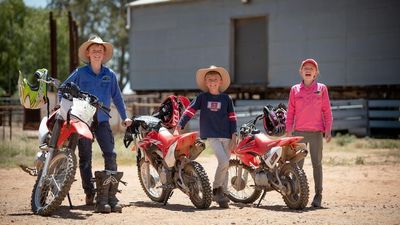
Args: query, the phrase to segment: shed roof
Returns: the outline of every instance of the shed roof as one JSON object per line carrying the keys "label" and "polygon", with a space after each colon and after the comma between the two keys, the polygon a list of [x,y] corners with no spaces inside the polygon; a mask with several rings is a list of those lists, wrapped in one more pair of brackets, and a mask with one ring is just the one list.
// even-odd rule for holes
{"label": "shed roof", "polygon": [[138,1],[134,1],[128,4],[128,7],[137,7],[151,5],[166,3],[175,3],[180,2],[195,1],[193,0],[136,0]]}

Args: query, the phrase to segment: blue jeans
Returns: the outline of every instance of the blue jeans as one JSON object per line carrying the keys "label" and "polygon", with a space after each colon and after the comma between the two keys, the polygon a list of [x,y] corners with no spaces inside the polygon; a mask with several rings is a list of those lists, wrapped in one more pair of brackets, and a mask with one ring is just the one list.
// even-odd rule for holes
{"label": "blue jeans", "polygon": [[[105,166],[105,170],[117,171],[116,154],[114,147],[114,139],[111,128],[109,122],[100,122],[94,132],[94,134],[100,147],[103,154],[104,162]],[[79,158],[79,166],[82,182],[82,186],[86,194],[94,194],[94,186],[91,180],[93,176],[92,171],[92,140],[85,138],[80,138],[78,142]]]}

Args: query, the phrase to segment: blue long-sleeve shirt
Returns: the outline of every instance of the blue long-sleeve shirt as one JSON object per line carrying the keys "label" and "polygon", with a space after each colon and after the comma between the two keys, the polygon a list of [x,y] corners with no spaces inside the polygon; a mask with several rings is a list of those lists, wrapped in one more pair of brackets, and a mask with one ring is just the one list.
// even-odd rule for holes
{"label": "blue long-sleeve shirt", "polygon": [[228,94],[222,93],[218,95],[213,95],[208,92],[203,92],[198,95],[191,103],[185,111],[180,120],[179,126],[183,128],[186,124],[195,114],[197,110],[200,110],[200,138],[231,138],[233,133],[235,133],[237,129],[237,120],[232,100]]}
{"label": "blue long-sleeve shirt", "polygon": [[[101,68],[100,73],[96,75],[91,68],[90,64],[88,64],[75,70],[62,84],[73,82],[78,85],[81,90],[89,93],[96,96],[105,106],[109,108],[111,104],[111,98],[119,113],[122,120],[124,120],[127,118],[125,105],[122,96],[114,71],[107,67],[103,66]],[[108,121],[109,117],[101,110],[98,110],[97,117],[99,122]],[[61,97],[60,94],[59,92],[59,97]]]}

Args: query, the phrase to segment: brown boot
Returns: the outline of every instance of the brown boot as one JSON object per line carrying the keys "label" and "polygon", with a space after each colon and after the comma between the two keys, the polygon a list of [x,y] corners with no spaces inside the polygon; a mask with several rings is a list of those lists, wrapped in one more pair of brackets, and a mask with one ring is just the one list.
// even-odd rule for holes
{"label": "brown boot", "polygon": [[108,195],[110,187],[110,180],[112,180],[112,176],[106,171],[95,171],[96,189],[97,194],[96,197],[95,212],[104,213],[109,213],[111,212],[111,208],[109,204],[108,203]]}
{"label": "brown boot", "polygon": [[222,187],[218,187],[218,188],[213,189],[213,200],[217,202],[221,208],[229,208],[229,204],[228,206],[229,200],[225,195],[223,191]]}
{"label": "brown boot", "polygon": [[89,193],[91,194],[86,194],[85,201],[85,202],[87,206],[91,206],[94,205],[94,201],[95,195],[94,193]]}
{"label": "brown boot", "polygon": [[316,208],[320,208],[321,206],[322,199],[322,195],[318,193],[316,194],[315,194],[314,198],[311,204],[312,206]]}
{"label": "brown boot", "polygon": [[123,175],[123,172],[116,172],[111,175],[114,179],[110,182],[110,187],[108,195],[108,202],[111,207],[111,212],[117,212],[122,213],[122,207],[119,203],[119,201],[116,196],[118,189],[119,184]]}

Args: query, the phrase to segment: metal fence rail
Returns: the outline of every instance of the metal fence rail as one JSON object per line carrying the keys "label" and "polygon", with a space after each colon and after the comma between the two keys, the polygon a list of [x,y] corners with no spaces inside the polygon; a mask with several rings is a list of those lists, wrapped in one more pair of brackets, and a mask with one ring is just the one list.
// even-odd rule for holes
{"label": "metal fence rail", "polygon": [[[331,100],[331,106],[333,117],[333,132],[345,131],[354,134],[361,136],[370,136],[372,128],[392,129],[397,132],[400,128],[400,100],[376,100],[354,99],[352,100]],[[287,100],[237,100],[235,104],[235,108],[238,120],[238,127],[262,113],[262,109],[264,106],[269,104],[275,106],[281,103],[287,104]],[[198,117],[194,117],[189,123],[189,130],[199,130],[199,124]],[[257,128],[262,129],[262,123],[259,123]]]}

